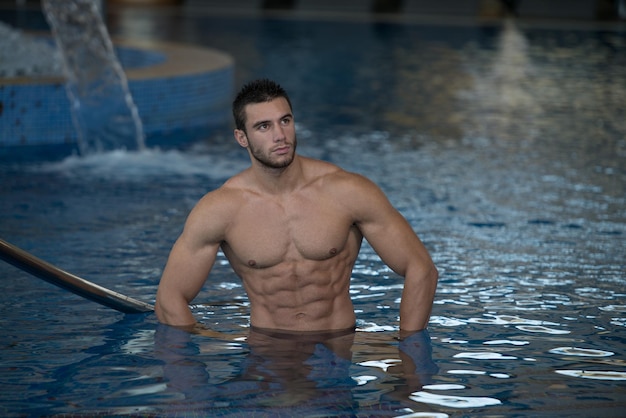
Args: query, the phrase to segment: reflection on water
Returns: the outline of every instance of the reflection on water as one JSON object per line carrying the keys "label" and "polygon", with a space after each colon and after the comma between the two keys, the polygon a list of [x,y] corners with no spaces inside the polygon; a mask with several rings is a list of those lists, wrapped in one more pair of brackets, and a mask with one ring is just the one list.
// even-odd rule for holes
{"label": "reflection on water", "polygon": [[[163,362],[163,384],[156,386],[150,383],[143,389],[169,400],[167,409],[194,410],[217,413],[226,409],[242,414],[279,414],[287,407],[292,414],[303,416],[338,416],[349,415],[356,409],[368,410],[373,405],[377,410],[376,415],[393,416],[410,405],[405,397],[430,382],[438,367],[433,363],[430,339],[426,331],[416,333],[395,344],[389,334],[370,341],[365,334],[351,330],[321,334],[290,334],[251,329],[243,343],[227,345],[195,338],[187,332],[164,326],[158,326],[155,335],[155,356]],[[393,358],[354,362],[352,349],[356,345],[368,345],[372,343],[381,347],[380,351],[370,346],[369,359],[387,355]],[[377,403],[371,404],[373,389],[378,392]],[[359,355],[363,355],[363,347],[359,347]]]}
{"label": "reflection on water", "polygon": [[[1,341],[0,407],[4,415],[127,413],[206,415],[206,411],[235,415],[244,410],[260,415],[270,411],[372,416],[620,416],[624,409],[626,300],[624,271],[626,119],[626,43],[623,33],[533,30],[508,24],[501,32],[492,28],[432,28],[386,25],[233,21],[202,25],[215,46],[234,51],[245,75],[271,75],[284,82],[298,108],[299,149],[307,155],[326,159],[376,180],[424,240],[442,273],[429,329],[432,350],[403,350],[396,337],[402,281],[365,245],[356,263],[350,290],[358,319],[354,342],[338,347],[326,341],[258,343],[235,337],[248,334],[248,301],[223,254],[193,307],[194,314],[217,331],[234,334],[233,341],[219,341],[198,335],[166,336],[153,316],[125,317],[66,293],[3,264],[0,273],[6,291],[0,295]],[[191,208],[202,195],[246,164],[246,157],[226,133],[190,150],[114,153],[51,164],[16,166],[7,162],[0,165],[0,236],[78,275],[137,298],[152,302],[163,263]],[[258,48],[268,54],[255,54],[253,64],[246,54]],[[294,45],[287,67],[280,58]],[[278,39],[277,25],[291,36]],[[267,47],[284,40],[285,50]]]}
{"label": "reflection on water", "polygon": [[410,396],[410,399],[420,403],[433,404],[455,408],[475,408],[501,404],[501,402],[497,399],[486,397],[465,397],[446,395],[433,394],[428,392],[420,391],[421,392],[416,392]]}
{"label": "reflection on water", "polygon": [[596,371],[574,370],[556,370],[556,373],[562,374],[567,376],[585,378],[589,379],[610,380],[626,380],[626,372],[602,371]]}

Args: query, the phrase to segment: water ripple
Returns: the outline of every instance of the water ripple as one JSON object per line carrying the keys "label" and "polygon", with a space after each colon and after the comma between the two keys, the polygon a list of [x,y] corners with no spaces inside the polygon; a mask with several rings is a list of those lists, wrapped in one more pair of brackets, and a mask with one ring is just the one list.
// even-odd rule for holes
{"label": "water ripple", "polygon": [[470,353],[460,353],[453,356],[455,358],[465,358],[483,360],[506,360],[511,359],[515,360],[518,357],[504,355],[500,353],[494,352],[472,352]]}
{"label": "water ripple", "polygon": [[378,377],[366,375],[362,375],[358,376],[353,376],[352,379],[356,382],[358,386],[361,386],[366,384],[371,381],[374,381],[378,379]]}
{"label": "water ripple", "polygon": [[493,340],[491,341],[486,341],[482,343],[485,345],[495,345],[510,344],[516,346],[527,345],[530,343],[527,341],[505,340]]}
{"label": "water ripple", "polygon": [[455,370],[457,369],[453,370],[450,370],[446,373],[453,374],[460,374],[479,375],[486,375],[486,373],[487,372],[483,371],[472,370],[462,369]]}
{"label": "water ripple", "polygon": [[498,399],[487,397],[466,397],[443,395],[438,395],[423,391],[418,392],[414,392],[409,398],[417,402],[457,408],[474,408],[501,404],[502,402]]}
{"label": "water ripple", "polygon": [[458,384],[433,384],[431,385],[427,385],[423,386],[423,389],[434,390],[449,390],[460,389],[464,389],[467,387],[466,386]]}
{"label": "water ripple", "polygon": [[432,412],[414,412],[404,415],[398,416],[395,418],[449,418],[449,415],[444,413]]}
{"label": "water ripple", "polygon": [[521,325],[515,327],[523,331],[538,333],[557,334],[568,334],[571,332],[567,330],[562,330],[550,328],[543,326],[532,326]]}
{"label": "water ripple", "polygon": [[546,322],[547,321],[534,320],[522,318],[518,316],[504,315],[492,315],[484,315],[489,318],[469,318],[467,322],[474,323],[486,324],[503,325],[516,324],[539,325],[545,324],[550,325],[559,325],[558,323]]}
{"label": "water ripple", "polygon": [[561,354],[574,356],[593,357],[608,357],[614,355],[615,353],[608,351],[599,350],[595,349],[589,349],[574,347],[558,347],[553,349],[548,352],[555,354]]}
{"label": "water ripple", "polygon": [[399,363],[401,361],[398,359],[384,359],[380,360],[375,360],[362,362],[358,363],[359,365],[369,367],[377,367],[385,371],[387,371],[387,369],[395,364]]}
{"label": "water ripple", "polygon": [[507,379],[513,377],[512,375],[505,373],[488,373],[484,371],[473,370],[463,369],[456,369],[447,371],[448,374],[467,375],[472,375],[483,376],[487,375],[494,378],[501,379]]}
{"label": "water ripple", "polygon": [[576,370],[555,370],[556,373],[572,377],[576,377],[589,379],[602,380],[626,380],[626,372],[606,371],[598,371]]}
{"label": "water ripple", "polygon": [[610,305],[603,307],[599,307],[600,310],[611,312],[619,312],[626,313],[626,305]]}
{"label": "water ripple", "polygon": [[432,316],[430,319],[430,324],[436,324],[444,326],[452,327],[457,326],[464,325],[467,323],[464,321],[459,319],[446,317],[442,316]]}

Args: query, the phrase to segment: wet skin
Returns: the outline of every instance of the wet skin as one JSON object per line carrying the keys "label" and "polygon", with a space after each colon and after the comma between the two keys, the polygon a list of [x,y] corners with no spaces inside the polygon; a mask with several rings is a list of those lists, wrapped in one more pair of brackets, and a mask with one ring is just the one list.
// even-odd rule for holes
{"label": "wet skin", "polygon": [[155,308],[159,321],[170,325],[189,326],[196,322],[187,306],[199,292],[209,273],[219,250],[223,250],[233,269],[242,280],[250,301],[251,325],[261,328],[296,331],[311,331],[345,329],[355,325],[355,316],[349,293],[350,276],[364,236],[388,266],[406,278],[400,312],[400,327],[406,331],[426,328],[437,281],[437,272],[427,251],[408,223],[391,205],[380,189],[365,177],[347,172],[332,164],[299,156],[296,152],[297,143],[294,120],[288,102],[282,97],[271,101],[246,106],[246,130],[235,130],[235,139],[250,155],[251,167],[229,179],[222,187],[205,195],[190,213],[183,232],[173,247],[160,283]]}

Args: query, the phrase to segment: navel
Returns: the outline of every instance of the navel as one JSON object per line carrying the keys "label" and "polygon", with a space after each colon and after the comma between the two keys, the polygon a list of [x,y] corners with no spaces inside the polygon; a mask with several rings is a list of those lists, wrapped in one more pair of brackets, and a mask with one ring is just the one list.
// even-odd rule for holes
{"label": "navel", "polygon": [[248,265],[251,267],[255,267],[256,265],[256,261],[252,259],[248,261]]}

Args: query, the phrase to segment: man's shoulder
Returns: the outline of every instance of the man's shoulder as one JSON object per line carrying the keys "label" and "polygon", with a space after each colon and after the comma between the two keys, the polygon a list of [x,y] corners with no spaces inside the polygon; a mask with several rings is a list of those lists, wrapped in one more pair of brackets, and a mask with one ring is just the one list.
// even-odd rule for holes
{"label": "man's shoulder", "polygon": [[326,195],[332,195],[338,201],[342,201],[351,200],[355,198],[370,197],[377,194],[379,190],[378,186],[364,175],[357,173],[348,171],[334,164],[325,161],[308,159],[307,164],[310,168],[306,171],[313,172],[311,185],[315,185],[317,190],[321,190]]}
{"label": "man's shoulder", "polygon": [[222,197],[236,198],[242,194],[245,190],[247,188],[247,184],[243,177],[241,173],[240,173],[230,178],[218,188],[208,194],[216,195]]}
{"label": "man's shoulder", "polygon": [[302,157],[303,165],[305,167],[305,171],[309,173],[314,177],[329,182],[334,183],[342,181],[352,182],[366,180],[366,178],[357,173],[349,172],[337,165],[326,161],[304,157]]}
{"label": "man's shoulder", "polygon": [[240,206],[245,198],[245,192],[239,180],[237,180],[237,176],[234,176],[218,188],[206,193],[197,204],[195,209],[200,211],[207,210],[211,210],[212,212],[221,211],[225,214],[232,213],[234,209]]}

